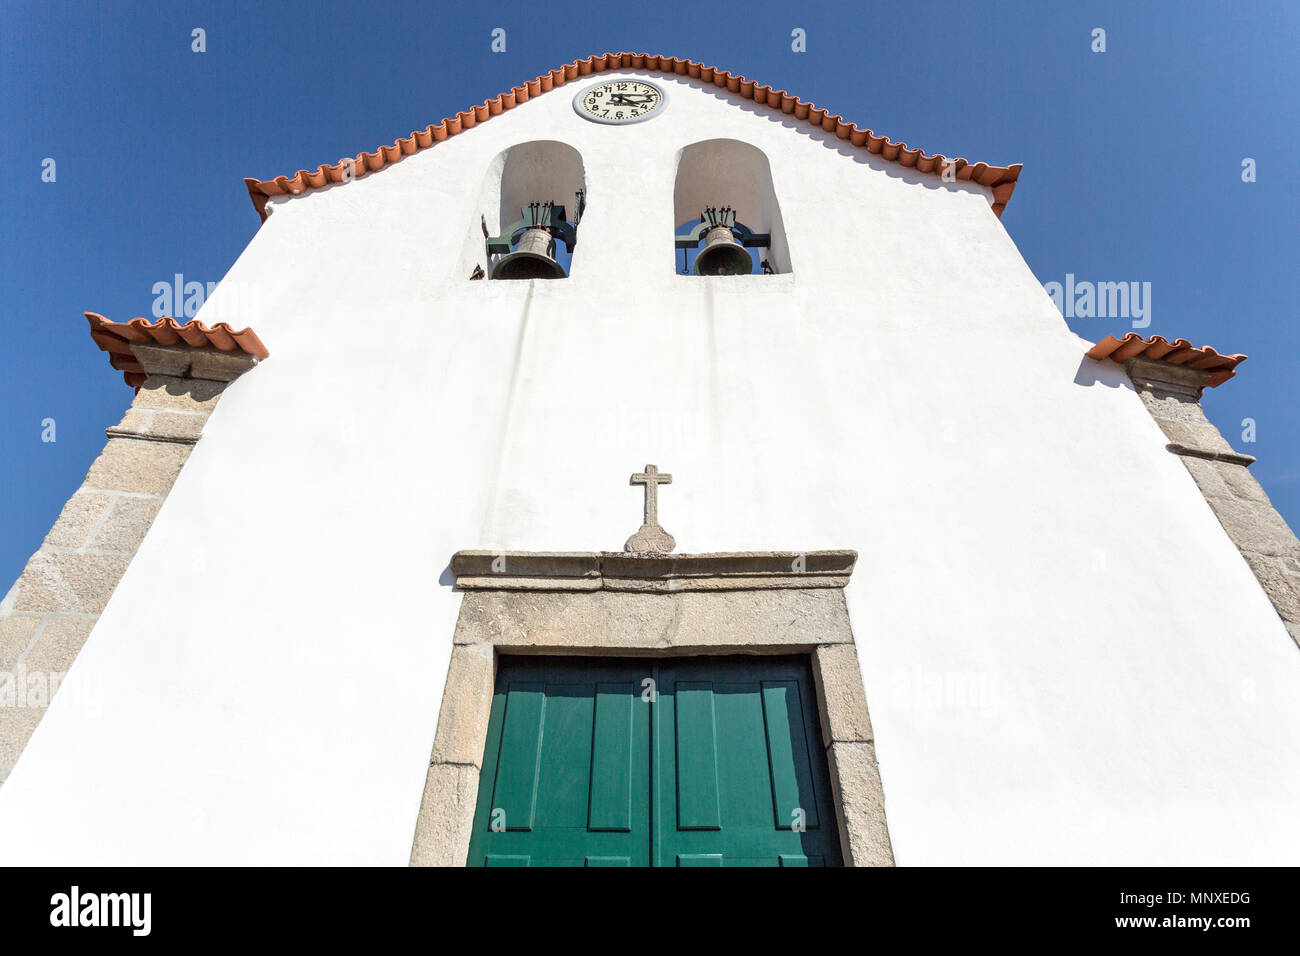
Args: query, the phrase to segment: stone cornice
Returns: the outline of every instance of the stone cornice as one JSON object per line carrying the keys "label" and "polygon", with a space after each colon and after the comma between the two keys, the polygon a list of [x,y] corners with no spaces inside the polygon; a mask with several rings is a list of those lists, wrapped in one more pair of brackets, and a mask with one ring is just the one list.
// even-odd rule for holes
{"label": "stone cornice", "polygon": [[146,374],[227,382],[232,381],[259,362],[258,356],[240,351],[223,351],[214,347],[195,347],[182,343],[171,345],[135,342],[130,344],[130,350]]}
{"label": "stone cornice", "polygon": [[1248,467],[1257,461],[1256,457],[1229,451],[1228,452],[1185,445],[1178,443],[1169,443],[1165,448],[1172,453],[1180,456],[1198,458],[1211,461],[1220,461]]}
{"label": "stone cornice", "polygon": [[461,590],[624,591],[662,593],[783,588],[844,588],[856,564],[857,551],[843,550],[796,552],[741,552],[690,554],[634,554],[615,552],[498,552],[483,550],[457,551],[449,564]]}
{"label": "stone cornice", "polygon": [[1202,369],[1139,357],[1134,357],[1123,363],[1127,372],[1137,389],[1153,389],[1180,396],[1189,400],[1199,402],[1204,388],[1211,380],[1211,373]]}

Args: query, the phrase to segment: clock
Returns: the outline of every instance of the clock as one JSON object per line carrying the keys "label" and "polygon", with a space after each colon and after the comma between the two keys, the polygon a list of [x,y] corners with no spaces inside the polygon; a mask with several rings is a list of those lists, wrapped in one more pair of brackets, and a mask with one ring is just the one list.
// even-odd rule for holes
{"label": "clock", "polygon": [[604,124],[623,125],[645,121],[661,113],[666,103],[666,95],[663,89],[653,83],[634,79],[619,80],[615,79],[595,84],[580,92],[573,98],[573,106],[576,112],[585,119]]}

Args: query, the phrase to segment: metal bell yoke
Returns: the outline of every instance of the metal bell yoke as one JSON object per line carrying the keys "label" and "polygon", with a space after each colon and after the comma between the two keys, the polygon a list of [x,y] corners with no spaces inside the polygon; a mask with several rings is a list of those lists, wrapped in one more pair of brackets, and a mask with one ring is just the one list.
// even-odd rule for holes
{"label": "metal bell yoke", "polygon": [[[567,221],[565,206],[546,201],[529,203],[521,208],[521,219],[513,223],[496,236],[486,238],[486,249],[489,260],[494,255],[501,256],[491,268],[490,279],[558,279],[567,277],[565,270],[555,259],[556,239],[560,239],[571,253],[576,245],[576,225]],[[579,207],[583,199],[579,194]]]}
{"label": "metal bell yoke", "polygon": [[708,207],[702,212],[699,223],[686,232],[675,236],[675,246],[679,249],[697,248],[702,237],[705,244],[695,259],[694,275],[747,275],[753,273],[753,262],[746,248],[770,246],[770,234],[757,234],[737,220],[735,210],[730,207]]}

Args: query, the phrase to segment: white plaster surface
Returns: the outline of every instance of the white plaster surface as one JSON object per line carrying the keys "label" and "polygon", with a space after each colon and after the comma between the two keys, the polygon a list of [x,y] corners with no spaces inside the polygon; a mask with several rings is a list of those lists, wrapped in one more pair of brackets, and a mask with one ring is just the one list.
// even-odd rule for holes
{"label": "white plaster surface", "polygon": [[[875,731],[894,850],[899,864],[1244,864],[1300,862],[1300,656],[1263,593],[1117,366],[1082,359],[1086,343],[1068,331],[991,210],[987,190],[908,171],[715,88],[655,75],[671,94],[664,116],[626,129],[586,123],[572,112],[570,84],[376,174],[273,204],[274,211],[198,318],[235,286],[255,290],[248,319],[273,354],[229,389],[66,682],[0,793],[0,855],[7,863],[407,863],[459,604],[445,568],[456,549],[616,550],[641,521],[641,491],[627,477],[652,461],[675,477],[661,495],[660,519],[684,551],[856,548],[861,556],[848,595]],[[569,280],[544,283],[469,282],[457,269],[488,165],[510,145],[562,139],[581,151],[589,197]],[[789,246],[791,274],[764,278],[678,278],[672,243],[675,158],[685,145],[722,136],[751,142],[768,155]]]}

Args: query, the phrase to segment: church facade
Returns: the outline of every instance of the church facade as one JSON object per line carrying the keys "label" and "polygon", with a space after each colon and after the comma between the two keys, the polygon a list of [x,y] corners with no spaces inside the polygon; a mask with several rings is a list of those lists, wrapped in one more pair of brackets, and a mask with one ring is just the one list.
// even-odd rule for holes
{"label": "church facade", "polygon": [[[1200,405],[1245,357],[1137,333],[1087,342],[1069,330],[999,220],[1021,170],[921,152],[726,71],[666,57],[614,53],[577,61],[371,154],[247,186],[264,224],[191,324],[88,316],[92,336],[137,395],[79,490],[0,607],[0,663],[8,672],[0,715],[0,841],[9,862],[43,864],[731,865],[1282,864],[1300,857],[1300,544]],[[223,298],[238,299],[245,321],[220,322]]]}

